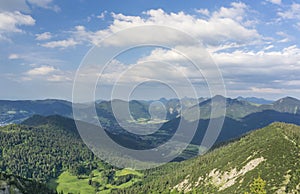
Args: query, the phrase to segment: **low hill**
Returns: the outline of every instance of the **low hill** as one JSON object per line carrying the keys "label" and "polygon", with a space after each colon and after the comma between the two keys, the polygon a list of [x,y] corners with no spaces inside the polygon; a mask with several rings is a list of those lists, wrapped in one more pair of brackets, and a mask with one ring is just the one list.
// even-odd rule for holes
{"label": "low hill", "polygon": [[300,127],[295,125],[280,123],[274,123],[264,128],[254,131],[247,135],[225,146],[216,149],[204,155],[179,163],[170,163],[155,169],[151,169],[144,172],[146,178],[141,182],[128,189],[117,190],[115,193],[189,193],[240,193],[249,192],[253,182],[260,182],[263,186],[265,183],[265,190],[269,193],[300,193],[300,163],[299,159],[300,147]]}
{"label": "low hill", "polygon": [[31,126],[31,127],[48,126],[55,126],[56,129],[68,131],[74,134],[78,134],[78,132],[76,128],[76,125],[74,120],[69,118],[63,117],[59,115],[42,116],[40,115],[33,115],[33,116],[29,118],[22,122],[22,125]]}

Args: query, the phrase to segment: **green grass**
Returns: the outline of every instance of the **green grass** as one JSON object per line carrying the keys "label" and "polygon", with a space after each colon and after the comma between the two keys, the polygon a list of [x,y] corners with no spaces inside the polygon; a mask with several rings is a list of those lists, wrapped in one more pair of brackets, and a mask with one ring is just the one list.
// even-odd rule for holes
{"label": "green grass", "polygon": [[50,185],[49,186],[53,188],[53,186],[57,186],[56,189],[58,192],[58,193],[62,191],[65,193],[71,193],[78,194],[76,193],[85,194],[90,194],[95,193],[95,188],[88,184],[88,177],[83,178],[79,179],[75,176],[71,174],[67,171],[65,171],[59,176],[57,180],[54,180],[50,181]]}
{"label": "green grass", "polygon": [[131,186],[135,183],[139,181],[140,181],[143,176],[143,174],[132,169],[121,169],[123,170],[118,170],[115,175],[115,179],[118,179],[118,177],[125,176],[131,174],[137,176],[141,178],[133,178],[129,181],[120,185],[105,184],[103,177],[103,171],[95,170],[92,171],[93,176],[92,181],[94,182],[98,182],[101,186],[97,188],[92,186],[88,184],[89,178],[89,176],[81,176],[79,179],[78,177],[71,174],[70,172],[66,171],[61,174],[57,179],[53,179],[49,181],[47,185],[52,189],[57,191],[58,193],[62,191],[65,193],[71,193],[78,194],[76,193],[85,194],[102,193],[100,194],[110,193],[112,189],[119,189],[126,188]]}
{"label": "green grass", "polygon": [[144,176],[143,175],[143,174],[139,172],[132,169],[125,168],[125,169],[120,170],[116,172],[116,176],[118,177],[119,176],[124,176],[129,174],[136,175],[140,177]]}

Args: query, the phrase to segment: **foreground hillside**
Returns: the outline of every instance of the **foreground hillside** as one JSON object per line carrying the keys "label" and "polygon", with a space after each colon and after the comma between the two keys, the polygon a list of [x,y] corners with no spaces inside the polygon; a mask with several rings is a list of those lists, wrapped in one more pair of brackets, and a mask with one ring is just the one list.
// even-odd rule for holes
{"label": "foreground hillside", "polygon": [[[99,192],[99,191],[109,193],[110,190],[117,188],[125,188],[139,181],[142,174],[130,169],[116,169],[96,158],[89,148],[84,144],[77,131],[74,120],[56,115],[45,117],[36,115],[24,121],[21,125],[16,124],[0,127],[0,171],[10,174],[17,175],[24,178],[45,183],[54,191],[66,193],[74,193],[89,194]],[[30,189],[36,185],[31,185],[31,182],[22,182],[23,179],[17,179],[5,178],[4,176],[3,180],[0,176],[0,191],[10,188],[16,188],[19,192],[9,192],[12,193],[27,193],[31,194],[48,193],[41,190],[28,190],[31,192],[23,192],[22,188]],[[12,183],[11,180],[17,180]]]}
{"label": "foreground hillside", "polygon": [[250,188],[254,181],[260,181],[261,185],[265,184],[265,190],[269,193],[300,193],[300,127],[295,125],[280,123],[274,123],[262,129],[257,130],[229,144],[214,150],[204,155],[193,159],[178,163],[171,163],[153,170],[149,170],[145,172],[145,179],[140,183],[128,189],[119,190],[115,193],[167,193],[171,192],[198,193],[239,193],[250,192]]}

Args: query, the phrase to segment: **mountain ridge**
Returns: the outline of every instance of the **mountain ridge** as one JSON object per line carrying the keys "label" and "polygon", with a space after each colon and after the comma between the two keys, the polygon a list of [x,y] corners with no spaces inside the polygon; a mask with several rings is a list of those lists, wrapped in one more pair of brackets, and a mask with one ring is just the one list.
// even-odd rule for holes
{"label": "mountain ridge", "polygon": [[130,193],[140,192],[146,193],[220,193],[220,194],[249,192],[250,184],[258,177],[267,183],[265,188],[268,193],[296,193],[300,192],[300,164],[299,160],[300,144],[300,127],[295,125],[276,122],[266,127],[254,131],[224,146],[215,149],[201,156],[185,161],[178,163],[171,163],[145,172],[145,179],[139,184],[127,189],[121,189],[115,192]]}

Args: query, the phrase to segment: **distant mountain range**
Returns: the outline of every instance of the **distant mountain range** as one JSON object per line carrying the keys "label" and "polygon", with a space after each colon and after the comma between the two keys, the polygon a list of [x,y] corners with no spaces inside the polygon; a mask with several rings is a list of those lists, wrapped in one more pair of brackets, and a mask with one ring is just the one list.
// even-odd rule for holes
{"label": "distant mountain range", "polygon": [[[98,116],[102,126],[105,130],[115,141],[128,148],[143,149],[154,148],[170,139],[176,131],[181,120],[185,126],[197,125],[198,127],[192,140],[191,144],[197,146],[209,146],[201,144],[206,133],[208,125],[211,120],[218,120],[221,115],[216,114],[214,118],[210,118],[212,102],[216,104],[215,108],[219,109],[226,108],[226,113],[220,133],[214,144],[215,146],[224,142],[226,142],[241,136],[255,129],[267,126],[273,122],[286,122],[300,125],[300,102],[298,99],[287,97],[280,99],[270,104],[266,104],[260,105],[251,103],[245,100],[226,98],[222,96],[216,96],[211,99],[198,99],[198,100],[186,98],[182,100],[182,106],[180,106],[180,100],[176,99],[160,99],[159,101],[165,106],[168,111],[167,118],[160,123],[146,123],[151,120],[151,116],[148,110],[153,101],[139,101],[135,100],[128,102],[120,100],[106,101],[101,101],[95,105]],[[24,124],[32,123],[33,124],[40,124],[46,121],[43,116],[50,116],[54,123],[68,123],[64,117],[68,117],[72,118],[72,105],[70,102],[57,100],[47,100],[43,101],[1,101],[0,105],[0,110],[6,113],[1,115],[4,118],[9,117],[11,122],[19,122],[33,115],[38,114],[42,116],[35,116],[25,121]],[[118,115],[121,119],[121,123],[118,122],[113,113],[112,103],[122,109],[130,108],[132,117],[128,119],[128,116]],[[159,128],[156,132],[148,135],[138,135],[127,131],[123,127],[129,127],[136,130],[145,131],[149,130],[149,127]],[[193,153],[189,149],[175,160],[184,160],[198,154],[197,149],[192,149]],[[194,118],[194,108],[200,109],[200,117]],[[82,104],[83,114],[85,109],[92,104]],[[56,118],[50,115],[57,114]],[[183,138],[186,134],[180,134]]]}
{"label": "distant mountain range", "polygon": [[[165,118],[161,118],[162,122],[170,120],[179,117],[184,113],[189,116],[188,110],[194,111],[190,108],[199,104],[201,111],[201,119],[209,118],[210,114],[210,105],[211,99],[204,98],[194,99],[190,98],[176,99],[167,99],[163,98],[159,100],[165,107],[165,108],[152,103],[155,101],[135,100],[128,102],[120,100],[106,101],[102,100],[96,101],[96,109],[99,119],[105,127],[113,126],[115,121],[111,105],[112,102],[117,103],[123,107],[130,107],[131,118],[125,118],[125,120],[131,120],[129,119],[146,121],[151,119],[151,116],[149,112],[150,107],[157,112],[166,112]],[[20,123],[24,120],[36,114],[44,116],[55,115],[55,114],[71,118],[73,117],[72,103],[68,101],[52,99],[46,100],[33,100],[35,101],[28,100],[16,101],[0,100],[0,125],[5,125],[11,123]],[[259,112],[265,110],[273,110],[281,112],[294,113],[298,114],[300,105],[299,100],[290,97],[284,98],[274,102],[258,98],[250,97],[252,98],[245,98],[239,97],[235,99],[226,98],[226,104],[227,116],[234,119],[241,118],[255,112]],[[87,103],[85,104],[77,104],[80,106],[87,107],[92,105]]]}
{"label": "distant mountain range", "polygon": [[274,102],[275,101],[269,100],[267,100],[263,98],[249,97],[244,97],[240,96],[236,98],[239,100],[248,101],[248,102],[256,104],[262,104],[260,105],[265,104],[270,104]]}
{"label": "distant mountain range", "polygon": [[33,101],[29,100],[16,101],[0,100],[0,124],[3,125],[10,123],[19,123],[35,114],[47,116],[48,115],[54,115],[56,114],[61,115],[67,117],[72,117],[72,103],[67,101],[50,99],[51,100],[37,100]]}

